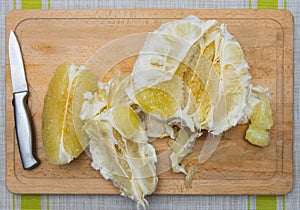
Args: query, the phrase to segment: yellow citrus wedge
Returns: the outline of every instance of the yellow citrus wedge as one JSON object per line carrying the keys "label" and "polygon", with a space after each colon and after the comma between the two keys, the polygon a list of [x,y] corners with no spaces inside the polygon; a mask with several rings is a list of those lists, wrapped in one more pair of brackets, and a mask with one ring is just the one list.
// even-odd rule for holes
{"label": "yellow citrus wedge", "polygon": [[134,95],[135,100],[140,107],[147,113],[158,116],[161,119],[166,119],[170,117],[176,113],[176,112],[181,106],[183,99],[183,86],[181,81],[175,76],[171,80],[165,81],[153,86],[148,88],[144,88],[136,92]]}
{"label": "yellow citrus wedge", "polygon": [[258,146],[266,146],[268,145],[270,140],[269,135],[269,134],[266,130],[259,127],[255,125],[251,124],[250,124],[246,132],[246,134],[245,138],[251,143]]}
{"label": "yellow citrus wedge", "polygon": [[251,108],[250,119],[251,123],[246,133],[246,140],[247,140],[251,143],[258,146],[267,146],[270,140],[268,130],[271,129],[272,125],[273,125],[271,105],[270,104],[270,98],[269,98],[267,90],[264,89],[258,86],[252,88],[252,92],[248,103],[249,103]]}
{"label": "yellow citrus wedge", "polygon": [[[141,127],[142,123],[139,117],[132,109],[132,108],[126,105],[121,105],[114,107],[112,110],[112,117],[116,128],[125,138],[130,139],[136,140],[134,137],[139,134],[144,130],[142,126]],[[137,141],[143,140],[141,139],[137,139]]]}
{"label": "yellow citrus wedge", "polygon": [[80,116],[81,108],[83,101],[83,93],[90,91],[94,91],[98,89],[97,81],[93,74],[84,68],[69,64],[63,64],[58,67],[49,85],[47,93],[44,102],[42,121],[42,130],[43,144],[48,161],[53,164],[64,164],[68,163],[80,155],[83,149],[80,143],[79,139],[88,139],[82,130],[82,123],[79,116]]}

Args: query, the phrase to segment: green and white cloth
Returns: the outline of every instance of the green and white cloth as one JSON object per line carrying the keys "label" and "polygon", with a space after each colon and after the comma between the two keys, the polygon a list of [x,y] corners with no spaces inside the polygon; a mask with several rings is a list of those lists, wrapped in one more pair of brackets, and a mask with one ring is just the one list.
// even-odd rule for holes
{"label": "green and white cloth", "polygon": [[291,11],[294,16],[294,113],[294,181],[293,190],[285,196],[209,196],[154,195],[147,198],[150,204],[149,209],[224,209],[232,210],[234,209],[241,210],[245,209],[268,210],[300,210],[300,94],[300,0],[223,0],[225,1],[209,0],[196,1],[190,0],[109,0],[70,0],[66,1],[62,0],[0,0],[0,89],[0,210],[21,209],[21,210],[48,209],[54,210],[65,209],[102,209],[136,209],[136,204],[129,199],[116,195],[19,195],[10,193],[6,188],[5,183],[5,110],[6,103],[5,92],[5,18],[8,12],[15,9],[109,9],[132,8],[136,9],[151,8],[188,8],[199,9],[212,8],[271,9],[286,9]]}

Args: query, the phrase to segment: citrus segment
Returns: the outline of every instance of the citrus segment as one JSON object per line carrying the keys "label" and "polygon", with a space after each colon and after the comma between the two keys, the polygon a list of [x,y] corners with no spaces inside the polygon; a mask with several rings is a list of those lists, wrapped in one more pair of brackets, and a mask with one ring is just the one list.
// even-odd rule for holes
{"label": "citrus segment", "polygon": [[76,134],[78,139],[80,143],[83,148],[86,148],[88,139],[88,137],[82,128],[83,124],[83,122],[80,118],[82,106],[84,102],[84,93],[89,92],[93,92],[97,90],[98,88],[97,80],[92,72],[87,70],[83,70],[85,71],[81,71],[76,80],[76,84],[74,84],[75,88],[74,89],[73,101],[72,106],[72,110],[73,122]]}
{"label": "citrus segment", "polygon": [[243,64],[244,61],[243,54],[242,50],[240,46],[237,42],[229,41],[231,42],[226,43],[223,50],[223,63],[225,64],[230,63],[228,64],[239,65]]}
{"label": "citrus segment", "polygon": [[143,131],[143,129],[141,121],[138,115],[129,107],[125,105],[120,105],[118,106],[113,108],[112,111],[112,116],[114,124],[117,129],[125,138],[130,139],[134,138],[134,136]]}
{"label": "citrus segment", "polygon": [[147,88],[138,92],[135,96],[136,100],[145,111],[153,115],[157,115],[164,119],[169,117],[173,115],[176,111],[179,105],[176,101],[171,95],[164,91],[156,88]]}
{"label": "citrus segment", "polygon": [[265,146],[269,144],[270,139],[269,137],[269,133],[264,129],[257,126],[253,124],[250,124],[246,132],[246,134],[245,138],[251,143],[258,146]]}
{"label": "citrus segment", "polygon": [[252,88],[251,96],[250,97],[249,102],[248,102],[251,109],[249,116],[251,123],[247,131],[246,136],[245,138],[251,143],[260,146],[266,146],[269,142],[269,135],[268,130],[272,128],[273,122],[272,117],[272,113],[268,91],[258,86]]}
{"label": "citrus segment", "polygon": [[183,100],[183,86],[181,80],[174,76],[171,80],[165,81],[148,88],[144,88],[135,92],[134,95],[134,100],[145,112],[158,117],[161,119],[166,119],[174,115],[181,107]]}
{"label": "citrus segment", "polygon": [[[83,150],[83,149],[78,138],[84,135],[81,131],[81,121],[79,117],[81,107],[83,100],[83,92],[88,91],[94,91],[97,87],[97,81],[88,71],[81,67],[78,67],[71,64],[63,64],[58,67],[49,85],[47,93],[44,102],[42,121],[42,131],[43,143],[47,158],[50,163],[57,164],[62,164],[69,163],[74,158],[78,157]],[[80,91],[75,87],[79,86],[83,89]],[[76,129],[80,132],[78,137],[76,133]]]}

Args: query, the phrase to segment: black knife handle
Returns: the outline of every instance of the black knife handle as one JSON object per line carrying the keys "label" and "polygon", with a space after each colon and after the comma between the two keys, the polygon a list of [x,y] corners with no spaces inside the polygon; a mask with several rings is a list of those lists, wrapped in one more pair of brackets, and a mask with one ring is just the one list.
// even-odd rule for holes
{"label": "black knife handle", "polygon": [[31,122],[30,113],[27,102],[28,93],[29,92],[26,91],[22,92],[18,92],[14,93],[13,98],[14,111],[15,121],[16,130],[18,145],[22,162],[24,170],[28,170],[34,168],[38,165],[38,161],[34,158],[32,148],[33,150],[32,135],[32,126]]}

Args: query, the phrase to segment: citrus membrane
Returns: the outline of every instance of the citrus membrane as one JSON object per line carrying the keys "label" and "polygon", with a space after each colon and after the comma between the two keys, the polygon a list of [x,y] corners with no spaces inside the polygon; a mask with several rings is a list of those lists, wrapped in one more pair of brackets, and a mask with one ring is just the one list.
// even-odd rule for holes
{"label": "citrus membrane", "polygon": [[[129,197],[137,202],[138,205],[144,208],[147,206],[147,202],[144,197],[145,195],[153,193],[156,187],[157,181],[155,164],[156,162],[156,156],[154,148],[145,141],[135,142],[124,137],[122,133],[128,136],[132,135],[139,126],[140,122],[129,106],[121,105],[112,110],[107,109],[101,114],[92,119],[86,121],[84,129],[89,136],[89,142],[90,150],[93,161],[92,166],[97,170],[99,170],[103,177],[112,181],[116,187],[120,188],[121,195]],[[113,119],[118,115],[118,122],[113,123]],[[124,132],[124,130],[127,124],[129,129]],[[128,123],[128,117],[133,124]],[[139,133],[144,132],[140,127]]]}
{"label": "citrus membrane", "polygon": [[[188,170],[181,162],[192,152],[194,143],[204,130],[208,130],[208,137],[199,158],[200,163],[205,162],[213,153],[220,141],[223,132],[238,124],[251,122],[246,134],[246,139],[253,144],[264,146],[269,143],[269,130],[273,123],[269,96],[266,90],[258,86],[254,88],[251,83],[251,76],[241,46],[237,41],[227,30],[225,24],[218,25],[216,20],[203,21],[193,15],[184,19],[167,22],[153,32],[149,33],[143,47],[138,56],[130,75],[115,74],[108,83],[99,83],[98,91],[86,93],[80,116],[84,124],[83,128],[90,138],[88,142],[93,160],[92,166],[101,173],[105,179],[110,179],[120,190],[122,195],[132,198],[144,209],[148,204],[144,196],[154,192],[157,182],[156,160],[168,154],[173,171],[186,174],[186,186],[190,185],[196,170],[192,165]],[[170,137],[169,146],[172,151],[157,157],[153,148],[149,143],[150,139]]]}
{"label": "citrus membrane", "polygon": [[[128,93],[130,99],[140,107],[147,114],[155,117],[159,120],[171,125],[177,125],[190,134],[186,137],[178,139],[179,145],[189,145],[183,149],[178,147],[171,147],[174,152],[171,156],[173,171],[184,172],[179,162],[192,151],[191,137],[196,133],[201,136],[201,129],[208,130],[213,139],[219,139],[209,146],[203,148],[206,149],[215,150],[223,132],[240,123],[244,123],[245,116],[249,108],[248,102],[251,91],[251,76],[248,71],[248,65],[245,59],[241,46],[227,30],[225,24],[217,25],[216,21],[203,21],[193,16],[181,20],[169,22],[164,24],[148,36],[135,64],[131,75],[132,79]],[[163,85],[172,81],[182,81],[175,85]],[[204,159],[207,160],[213,152],[207,151]]]}

